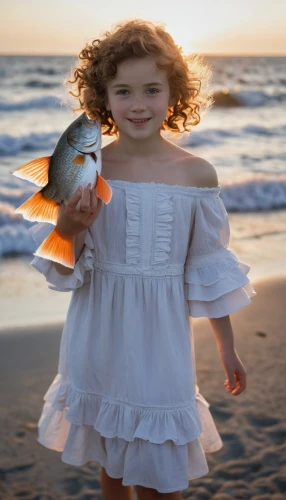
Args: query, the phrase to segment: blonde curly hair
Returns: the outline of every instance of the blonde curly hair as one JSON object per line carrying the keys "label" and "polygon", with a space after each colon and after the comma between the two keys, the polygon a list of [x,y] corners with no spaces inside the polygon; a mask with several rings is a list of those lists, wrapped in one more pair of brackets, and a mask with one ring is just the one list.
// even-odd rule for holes
{"label": "blonde curly hair", "polygon": [[73,87],[68,93],[79,100],[79,105],[73,108],[74,111],[82,110],[86,112],[88,116],[95,119],[100,118],[102,127],[102,133],[110,136],[114,135],[118,136],[118,128],[110,112],[105,106],[107,83],[116,76],[118,65],[125,60],[136,57],[141,58],[152,55],[156,57],[156,61],[158,68],[166,70],[171,94],[176,97],[176,104],[168,107],[168,111],[165,119],[161,126],[161,130],[167,130],[177,133],[189,132],[191,128],[199,123],[201,118],[214,103],[213,97],[209,90],[212,73],[211,68],[205,63],[202,54],[183,55],[182,48],[175,44],[173,39],[163,26],[139,19],[120,22],[110,31],[106,31],[101,39],[95,39],[82,50],[79,55],[78,67],[72,68],[72,77],[64,81],[65,85],[69,84]]}

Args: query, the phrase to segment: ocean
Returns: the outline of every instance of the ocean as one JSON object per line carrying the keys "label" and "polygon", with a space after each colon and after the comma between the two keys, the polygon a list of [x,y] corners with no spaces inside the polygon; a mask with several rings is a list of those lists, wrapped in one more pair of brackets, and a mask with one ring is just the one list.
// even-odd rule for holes
{"label": "ocean", "polygon": [[[215,166],[222,189],[220,195],[229,214],[236,212],[253,213],[279,211],[279,217],[285,220],[286,194],[286,57],[255,57],[205,56],[205,60],[212,68],[213,73],[212,82],[215,104],[198,126],[194,127],[191,133],[185,133],[177,144],[196,155],[205,158]],[[0,56],[0,63],[0,232],[0,258],[32,255],[36,248],[28,230],[33,224],[13,211],[39,188],[28,182],[13,176],[11,172],[27,162],[38,157],[51,155],[60,135],[76,116],[71,109],[75,103],[68,95],[63,83],[65,77],[76,62],[76,57],[60,56]]]}

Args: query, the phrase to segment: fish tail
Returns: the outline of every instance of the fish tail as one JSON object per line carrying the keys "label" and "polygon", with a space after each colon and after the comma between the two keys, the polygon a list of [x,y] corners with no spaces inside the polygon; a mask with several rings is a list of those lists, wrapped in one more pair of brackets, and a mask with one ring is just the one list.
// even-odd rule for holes
{"label": "fish tail", "polygon": [[55,228],[43,242],[40,246],[36,251],[34,255],[51,260],[58,263],[70,268],[74,268],[75,263],[74,250],[74,238],[67,238],[60,235],[56,228]]}
{"label": "fish tail", "polygon": [[24,219],[32,221],[45,222],[49,222],[56,225],[58,218],[60,205],[51,199],[48,199],[44,197],[41,190],[33,195],[27,200],[19,207],[15,209],[15,212],[23,214]]}

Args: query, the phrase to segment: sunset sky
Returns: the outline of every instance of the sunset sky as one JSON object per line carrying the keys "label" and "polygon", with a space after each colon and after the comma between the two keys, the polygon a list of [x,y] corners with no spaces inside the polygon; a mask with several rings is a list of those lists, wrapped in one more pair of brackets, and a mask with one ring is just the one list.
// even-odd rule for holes
{"label": "sunset sky", "polygon": [[139,3],[134,0],[101,0],[50,0],[46,2],[39,0],[0,0],[1,15],[0,20],[0,54],[51,54],[76,55],[86,43],[99,36],[102,32],[119,21],[136,17],[164,24],[178,45],[182,46],[185,52],[199,52],[211,54],[262,55],[286,55],[286,32],[285,28],[286,10],[286,0],[183,0],[176,2],[169,0],[145,0]]}

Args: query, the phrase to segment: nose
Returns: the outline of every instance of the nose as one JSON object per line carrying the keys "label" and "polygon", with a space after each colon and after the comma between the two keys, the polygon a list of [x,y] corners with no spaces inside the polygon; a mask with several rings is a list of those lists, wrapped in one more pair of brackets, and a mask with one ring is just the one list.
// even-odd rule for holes
{"label": "nose", "polygon": [[138,97],[134,97],[134,98],[130,107],[130,110],[136,112],[140,112],[145,110],[146,109],[146,105],[143,98]]}

